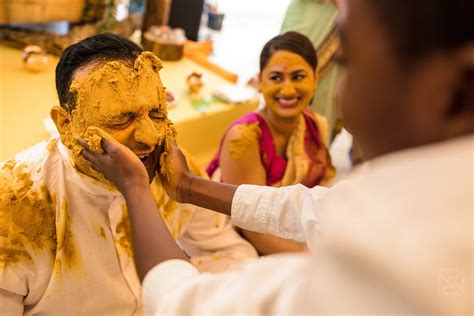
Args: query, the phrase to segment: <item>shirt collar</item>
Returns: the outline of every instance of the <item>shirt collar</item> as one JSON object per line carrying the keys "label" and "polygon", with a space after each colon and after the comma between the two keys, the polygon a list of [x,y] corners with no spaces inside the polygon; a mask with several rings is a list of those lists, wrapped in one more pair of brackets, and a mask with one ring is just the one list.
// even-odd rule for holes
{"label": "shirt collar", "polygon": [[70,154],[69,150],[58,138],[57,146],[59,154],[64,162],[66,168],[72,180],[80,187],[84,190],[93,195],[98,196],[121,196],[121,193],[117,189],[99,181],[85,174],[80,172],[76,169],[75,164]]}

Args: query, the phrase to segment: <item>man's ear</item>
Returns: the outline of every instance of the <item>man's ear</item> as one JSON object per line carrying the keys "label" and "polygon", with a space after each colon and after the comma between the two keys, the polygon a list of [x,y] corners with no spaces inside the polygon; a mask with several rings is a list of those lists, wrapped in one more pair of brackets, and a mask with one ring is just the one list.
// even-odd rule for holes
{"label": "man's ear", "polygon": [[63,108],[59,106],[53,106],[50,112],[51,119],[52,119],[55,124],[57,129],[62,136],[65,133],[69,130],[70,118],[70,113],[69,113]]}
{"label": "man's ear", "polygon": [[455,56],[456,60],[455,64],[456,70],[456,80],[453,81],[451,99],[447,114],[455,129],[462,130],[467,133],[474,132],[474,45],[467,45],[459,49]]}

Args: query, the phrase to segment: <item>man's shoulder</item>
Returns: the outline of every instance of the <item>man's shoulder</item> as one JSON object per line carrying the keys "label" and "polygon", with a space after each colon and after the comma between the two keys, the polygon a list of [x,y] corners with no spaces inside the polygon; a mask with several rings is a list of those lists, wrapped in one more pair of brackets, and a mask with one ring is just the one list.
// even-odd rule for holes
{"label": "man's shoulder", "polygon": [[18,264],[36,262],[37,256],[53,256],[56,246],[55,217],[55,198],[53,193],[49,191],[42,167],[49,154],[42,152],[47,150],[49,142],[43,142],[20,153],[0,165],[0,268],[10,267],[15,268]]}
{"label": "man's shoulder", "polygon": [[15,174],[27,174],[25,173],[33,174],[34,172],[39,173],[43,170],[43,165],[54,156],[58,156],[58,151],[57,147],[58,139],[52,138],[53,139],[43,141],[16,154],[4,162],[0,162],[0,173],[3,177]]}
{"label": "man's shoulder", "polygon": [[50,138],[50,139],[42,141],[36,144],[17,153],[5,162],[0,165],[13,161],[20,162],[31,162],[33,163],[37,161],[41,161],[44,157],[57,151],[57,146],[59,139],[55,138]]}

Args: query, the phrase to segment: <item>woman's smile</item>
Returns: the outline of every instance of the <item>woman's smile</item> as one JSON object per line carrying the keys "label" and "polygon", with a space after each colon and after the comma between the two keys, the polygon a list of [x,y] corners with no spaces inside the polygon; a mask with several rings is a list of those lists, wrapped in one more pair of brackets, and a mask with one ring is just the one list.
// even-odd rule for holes
{"label": "woman's smile", "polygon": [[285,109],[289,109],[298,107],[301,100],[301,98],[296,96],[290,98],[286,97],[277,97],[275,98],[277,103],[281,108]]}

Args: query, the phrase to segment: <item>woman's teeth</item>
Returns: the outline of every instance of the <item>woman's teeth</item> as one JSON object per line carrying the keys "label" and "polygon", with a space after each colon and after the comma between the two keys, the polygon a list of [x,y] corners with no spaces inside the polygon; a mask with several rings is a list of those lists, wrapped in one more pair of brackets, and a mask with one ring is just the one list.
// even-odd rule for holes
{"label": "woman's teeth", "polygon": [[283,107],[292,107],[296,106],[298,102],[298,98],[285,99],[279,98],[278,101],[279,105]]}

